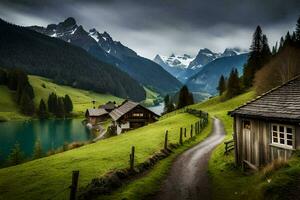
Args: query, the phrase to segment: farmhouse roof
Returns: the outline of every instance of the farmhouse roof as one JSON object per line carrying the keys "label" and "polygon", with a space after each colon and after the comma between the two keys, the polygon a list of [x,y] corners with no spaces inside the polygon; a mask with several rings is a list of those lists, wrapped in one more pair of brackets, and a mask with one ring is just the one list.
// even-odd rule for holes
{"label": "farmhouse roof", "polygon": [[89,116],[92,117],[96,117],[101,116],[105,114],[109,114],[108,113],[105,109],[101,108],[97,109],[88,109],[87,111]]}
{"label": "farmhouse roof", "polygon": [[[127,113],[136,107],[140,105],[141,104],[132,101],[126,100],[119,106],[119,107],[115,109],[111,112],[110,113],[110,117],[111,115],[112,119],[116,121],[117,120],[125,114]],[[150,110],[142,106],[142,107],[150,112],[154,113],[157,116],[159,116]]]}
{"label": "farmhouse roof", "polygon": [[300,121],[300,76],[297,77],[280,86],[273,89],[267,92],[253,100],[239,107],[234,110],[229,112],[230,116],[237,115],[246,116],[250,117],[272,119],[286,120],[298,122]]}

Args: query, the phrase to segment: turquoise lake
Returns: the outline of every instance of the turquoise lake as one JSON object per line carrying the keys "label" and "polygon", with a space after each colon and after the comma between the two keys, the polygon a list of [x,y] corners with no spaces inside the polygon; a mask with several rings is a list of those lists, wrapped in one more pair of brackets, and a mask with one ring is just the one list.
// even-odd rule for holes
{"label": "turquoise lake", "polygon": [[63,120],[45,120],[19,121],[8,122],[0,123],[0,163],[6,160],[11,150],[14,146],[17,141],[20,145],[22,150],[27,158],[32,157],[34,147],[36,140],[40,139],[43,152],[45,153],[52,149],[57,149],[63,146],[64,143],[71,143],[77,141],[87,141],[93,139],[94,137],[90,130],[85,127],[82,123],[82,119],[67,119]]}

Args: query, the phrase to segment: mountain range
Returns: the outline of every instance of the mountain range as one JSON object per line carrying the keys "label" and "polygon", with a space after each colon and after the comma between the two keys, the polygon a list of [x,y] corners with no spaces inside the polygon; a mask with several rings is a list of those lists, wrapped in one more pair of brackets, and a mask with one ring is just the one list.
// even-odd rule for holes
{"label": "mountain range", "polygon": [[219,79],[223,74],[225,77],[229,77],[229,75],[232,69],[235,68],[237,69],[240,75],[241,75],[243,71],[243,67],[246,62],[248,58],[248,53],[241,53],[243,54],[221,57],[217,58],[214,60],[205,65],[195,74],[188,79],[185,84],[187,85],[192,92],[201,92],[208,93],[213,95],[217,93],[217,88],[216,90],[219,80]]}
{"label": "mountain range", "polygon": [[[109,93],[124,98],[128,97],[136,101],[144,100],[146,95],[143,87],[126,73],[108,63],[100,61],[83,49],[57,38],[50,37],[27,28],[8,23],[0,19],[0,67],[5,68],[18,68],[23,70],[30,74],[44,76],[52,79],[57,83],[102,93]],[[86,38],[92,44],[92,39]],[[71,23],[73,21],[68,21],[65,23]],[[81,39],[77,38],[79,44]]]}
{"label": "mountain range", "polygon": [[230,48],[226,48],[223,53],[216,53],[206,48],[202,49],[200,49],[196,57],[192,57],[192,56],[186,54],[182,55],[177,55],[173,54],[169,56],[156,55],[153,61],[159,64],[160,65],[167,71],[183,83],[187,82],[187,80],[198,72],[201,71],[201,68],[214,60],[218,58],[233,56],[236,56],[242,53],[240,49],[235,48],[231,49]]}
{"label": "mountain range", "polygon": [[146,58],[140,56],[133,50],[125,46],[120,42],[116,41],[106,32],[100,33],[94,28],[88,31],[85,30],[82,25],[77,25],[75,19],[70,17],[64,21],[57,24],[51,24],[46,27],[34,26],[28,27],[31,29],[48,36],[61,39],[69,43],[80,47],[84,49],[99,60],[110,64],[117,67],[128,74],[134,79],[143,85],[151,88],[159,92],[164,93],[175,91],[181,87],[181,83],[156,63]]}

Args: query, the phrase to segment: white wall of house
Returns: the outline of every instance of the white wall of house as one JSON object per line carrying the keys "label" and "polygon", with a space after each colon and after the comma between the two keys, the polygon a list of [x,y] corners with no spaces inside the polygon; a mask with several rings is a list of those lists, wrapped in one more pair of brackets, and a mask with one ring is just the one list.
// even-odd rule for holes
{"label": "white wall of house", "polygon": [[117,127],[117,133],[118,135],[122,133],[122,130],[127,129],[131,128],[130,127],[130,123],[128,122],[124,124],[118,124]]}

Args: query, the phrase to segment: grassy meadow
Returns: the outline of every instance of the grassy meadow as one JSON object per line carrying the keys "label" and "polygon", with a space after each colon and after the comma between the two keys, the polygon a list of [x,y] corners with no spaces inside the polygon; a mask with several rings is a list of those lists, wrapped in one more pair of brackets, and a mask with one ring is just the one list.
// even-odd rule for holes
{"label": "grassy meadow", "polygon": [[[126,133],[119,136],[106,139],[93,144],[87,145],[80,148],[36,160],[19,165],[2,169],[0,169],[0,190],[1,198],[6,199],[29,199],[33,200],[38,199],[42,196],[46,199],[50,197],[57,192],[69,186],[71,181],[71,174],[72,170],[80,170],[79,186],[84,186],[90,182],[92,178],[98,177],[113,169],[125,168],[128,167],[128,160],[131,146],[134,145],[136,148],[136,155],[137,163],[143,162],[155,152],[159,151],[163,146],[165,129],[169,129],[169,141],[175,143],[179,141],[179,131],[180,127],[190,127],[190,123],[194,123],[199,119],[194,116],[186,113],[182,113],[159,121],[149,125]],[[67,190],[59,195],[57,199],[65,198],[69,191]]]}

